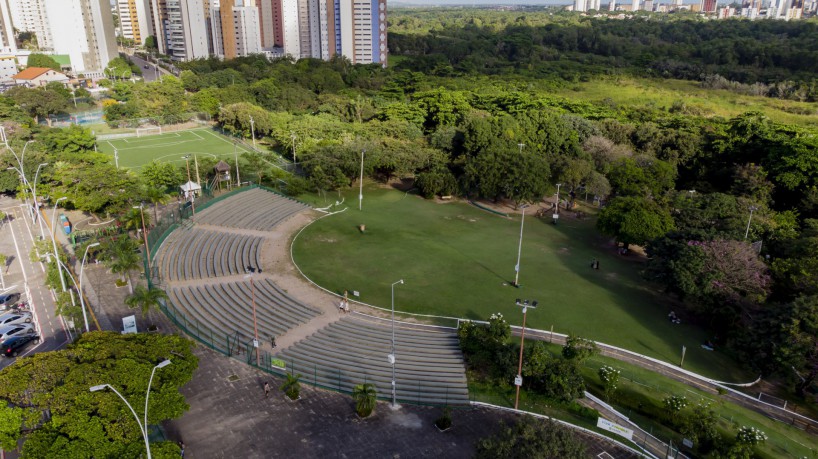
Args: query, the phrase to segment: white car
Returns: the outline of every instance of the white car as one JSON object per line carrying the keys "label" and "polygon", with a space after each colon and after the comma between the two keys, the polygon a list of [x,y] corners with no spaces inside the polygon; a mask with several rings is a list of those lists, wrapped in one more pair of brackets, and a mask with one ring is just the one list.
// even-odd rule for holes
{"label": "white car", "polygon": [[0,327],[0,343],[4,342],[8,339],[15,336],[29,335],[37,333],[32,324],[21,323],[21,324],[7,325]]}
{"label": "white car", "polygon": [[20,311],[18,312],[10,312],[0,315],[0,326],[11,325],[21,323],[30,323],[32,320],[32,316],[31,312],[25,311]]}

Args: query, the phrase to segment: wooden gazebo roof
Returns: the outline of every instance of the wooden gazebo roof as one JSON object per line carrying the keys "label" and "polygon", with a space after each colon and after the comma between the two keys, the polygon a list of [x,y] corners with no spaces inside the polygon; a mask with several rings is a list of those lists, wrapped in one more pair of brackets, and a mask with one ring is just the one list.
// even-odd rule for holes
{"label": "wooden gazebo roof", "polygon": [[230,170],[230,166],[227,163],[223,161],[219,161],[214,167],[215,171],[220,172],[227,172]]}

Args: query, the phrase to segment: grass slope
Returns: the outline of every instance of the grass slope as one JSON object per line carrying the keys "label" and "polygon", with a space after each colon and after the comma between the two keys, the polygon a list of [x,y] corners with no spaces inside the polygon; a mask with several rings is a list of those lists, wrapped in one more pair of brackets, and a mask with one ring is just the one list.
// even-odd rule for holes
{"label": "grass slope", "polygon": [[[390,284],[402,278],[407,283],[395,286],[396,310],[484,320],[493,312],[502,312],[511,323],[519,325],[523,319],[515,298],[539,300],[539,307],[528,314],[528,327],[575,334],[622,347],[669,362],[678,363],[682,346],[687,346],[685,368],[728,381],[745,381],[753,376],[739,370],[723,353],[705,351],[699,345],[709,337],[702,330],[690,324],[675,325],[666,320],[669,308],[660,296],[647,287],[637,272],[642,266],[628,257],[619,257],[607,239],[597,235],[592,217],[585,220],[564,219],[556,226],[528,215],[525,222],[519,289],[512,287],[520,229],[520,218],[506,219],[463,203],[436,204],[402,192],[372,188],[364,190],[363,211],[357,210],[357,190],[346,192],[348,210],[322,219],[307,227],[293,242],[294,261],[311,280],[335,292],[360,291],[362,301],[386,308],[390,307]],[[592,258],[600,259],[600,270],[590,268]],[[366,230],[362,235],[356,227],[366,224]]]}

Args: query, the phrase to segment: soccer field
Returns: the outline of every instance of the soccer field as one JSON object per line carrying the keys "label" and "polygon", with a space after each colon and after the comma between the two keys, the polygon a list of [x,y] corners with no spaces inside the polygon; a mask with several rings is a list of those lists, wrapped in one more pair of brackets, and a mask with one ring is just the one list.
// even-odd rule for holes
{"label": "soccer field", "polygon": [[194,155],[200,158],[206,157],[221,158],[234,158],[234,155],[249,152],[247,148],[209,129],[192,130],[171,132],[141,137],[132,137],[99,141],[98,146],[102,152],[112,156],[116,155],[119,167],[137,169],[155,160],[183,165],[185,155]]}

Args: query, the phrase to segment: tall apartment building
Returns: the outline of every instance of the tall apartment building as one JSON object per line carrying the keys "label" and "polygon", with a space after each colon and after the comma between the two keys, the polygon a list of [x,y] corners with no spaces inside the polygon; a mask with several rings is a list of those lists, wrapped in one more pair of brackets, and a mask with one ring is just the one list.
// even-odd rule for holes
{"label": "tall apartment building", "polygon": [[2,48],[3,52],[16,52],[17,48],[16,43],[16,39],[11,11],[10,7],[7,0],[0,0],[0,48]]}
{"label": "tall apartment building", "polygon": [[632,0],[632,2],[631,11],[635,12],[640,10],[640,0]]}
{"label": "tall apartment building", "polygon": [[117,9],[120,25],[120,31],[123,37],[133,40],[137,43],[144,44],[148,37],[154,34],[154,29],[149,0],[117,0]]}
{"label": "tall apartment building", "polygon": [[701,3],[701,11],[705,13],[715,13],[717,9],[718,4],[718,0],[702,0]]}
{"label": "tall apartment building", "polygon": [[52,41],[49,29],[49,23],[44,0],[8,0],[9,9],[13,25],[18,31],[25,32],[30,32],[36,35],[39,48],[46,50],[52,49]]}
{"label": "tall apartment building", "polygon": [[210,50],[204,0],[152,0],[153,20],[158,49],[160,53],[169,55],[172,59],[184,61],[199,58],[205,58],[209,56]]}
{"label": "tall apartment building", "polygon": [[211,7],[212,38],[214,54],[220,57],[228,59],[262,52],[262,40],[261,35],[262,29],[259,16],[259,10],[256,6],[245,4],[245,0],[221,0],[219,6]]}
{"label": "tall apartment building", "polygon": [[115,40],[113,18],[108,0],[43,0],[48,21],[48,29],[52,43],[52,51],[56,54],[64,54],[70,57],[72,71],[82,73],[89,76],[102,75],[102,71],[110,61],[118,56]]}

